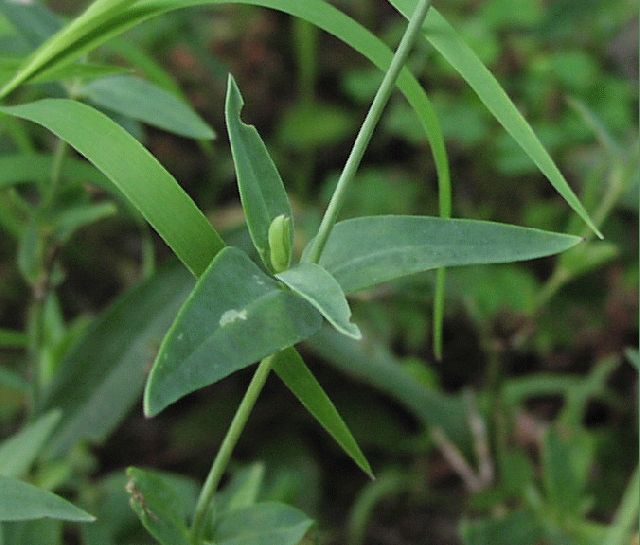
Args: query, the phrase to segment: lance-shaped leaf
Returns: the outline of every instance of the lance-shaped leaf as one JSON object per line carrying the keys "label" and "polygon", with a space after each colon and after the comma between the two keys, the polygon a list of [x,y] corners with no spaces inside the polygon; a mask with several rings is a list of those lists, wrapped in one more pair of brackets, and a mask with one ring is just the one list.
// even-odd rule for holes
{"label": "lance-shaped leaf", "polygon": [[[569,205],[600,238],[602,237],[578,198],[528,123],[513,103],[497,80],[468,45],[462,39],[456,31],[436,9],[432,7],[424,25],[424,34],[431,43],[467,82],[496,119],[507,131],[527,154]],[[392,5],[408,19],[412,15],[417,0],[389,0]]]}
{"label": "lance-shaped leaf", "polygon": [[422,216],[377,216],[357,218],[338,223],[332,232],[319,263],[334,276],[346,294],[411,274],[444,266],[449,266],[523,261],[559,253],[579,243],[583,239],[575,236],[484,221],[439,218]]}
{"label": "lance-shaped leaf", "polygon": [[321,266],[313,263],[301,263],[275,276],[295,292],[314,306],[337,331],[355,339],[360,339],[362,335],[357,325],[350,321],[351,311],[345,295],[336,279]]}
{"label": "lance-shaped leaf", "polygon": [[195,112],[191,106],[172,93],[142,79],[133,76],[121,75],[98,79],[82,87],[79,92],[94,104],[126,116],[181,136],[196,139],[213,139],[215,135],[211,127]]}
{"label": "lance-shaped leaf", "polygon": [[130,467],[127,471],[128,481],[125,489],[130,495],[130,506],[135,511],[144,527],[162,545],[190,545],[191,541],[185,518],[194,509],[196,490],[190,481],[177,476]]}
{"label": "lance-shaped leaf", "polygon": [[245,509],[229,511],[222,516],[216,523],[214,534],[214,542],[218,545],[298,545],[314,523],[302,511],[283,504],[267,502],[254,505]]}
{"label": "lance-shaped leaf", "polygon": [[46,99],[32,103],[10,107],[1,107],[0,111],[42,125],[67,142],[92,163],[116,185],[157,231],[185,265],[196,275],[201,274],[214,256],[225,244],[192,200],[179,185],[173,176],[136,140],[119,125],[92,107],[75,101],[63,99]]}
{"label": "lance-shaped leaf", "polygon": [[90,522],[94,520],[93,516],[78,508],[56,494],[36,487],[30,484],[11,477],[0,476],[0,521],[9,521],[32,520],[44,518],[82,522]]}
{"label": "lance-shaped leaf", "polygon": [[23,477],[28,471],[40,453],[41,449],[49,438],[63,414],[58,409],[49,412],[27,426],[15,435],[7,439],[0,444],[0,474],[9,477]]}
{"label": "lance-shaped leaf", "polygon": [[144,402],[146,415],[152,416],[185,395],[199,388],[215,383],[233,372],[309,337],[321,327],[321,316],[308,302],[282,287],[279,282],[268,276],[239,249],[228,247],[219,253],[197,283],[195,288],[183,306],[163,342],[146,386]]}
{"label": "lance-shaped leaf", "polygon": [[368,476],[373,477],[371,467],[335,406],[304,362],[296,350],[288,349],[276,355],[273,365],[274,371],[304,406],[316,419],[321,425],[336,441],[340,446]]}
{"label": "lance-shaped leaf", "polygon": [[[267,150],[266,146],[254,126],[243,123],[240,117],[244,102],[239,89],[231,74],[228,83],[225,112],[239,191],[251,238],[263,261],[267,267],[273,270],[269,248],[269,228],[276,217],[292,218],[292,211],[279,173]],[[289,248],[292,244],[293,231],[292,226],[289,230]]]}

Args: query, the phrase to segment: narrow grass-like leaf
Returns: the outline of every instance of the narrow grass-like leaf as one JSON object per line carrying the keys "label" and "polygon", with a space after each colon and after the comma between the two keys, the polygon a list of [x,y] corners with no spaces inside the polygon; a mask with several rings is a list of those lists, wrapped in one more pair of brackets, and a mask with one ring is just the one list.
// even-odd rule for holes
{"label": "narrow grass-like leaf", "polygon": [[183,514],[185,510],[180,496],[175,489],[172,482],[167,480],[163,474],[143,470],[136,468],[130,468],[126,471],[129,478],[126,488],[130,495],[130,504],[144,526],[155,539],[162,545],[191,545],[188,529]]}
{"label": "narrow grass-like leaf", "polygon": [[214,383],[234,372],[250,365],[267,356],[305,339],[317,331],[321,325],[321,316],[310,304],[282,287],[278,282],[268,276],[239,249],[228,247],[219,253],[198,281],[194,290],[181,309],[173,325],[163,342],[146,385],[144,404],[146,415],[152,416],[190,392]]}
{"label": "narrow grass-like leaf", "polygon": [[196,275],[201,274],[214,256],[225,244],[204,216],[176,181],[144,147],[121,127],[106,116],[88,105],[65,99],[46,99],[36,102],[18,106],[0,108],[0,112],[41,124],[68,143],[88,159],[116,185],[157,231],[183,262]]}
{"label": "narrow grass-like leaf", "polygon": [[[601,239],[602,236],[578,198],[532,129],[496,79],[473,51],[462,39],[455,30],[435,8],[431,8],[424,26],[425,36],[430,42],[460,74],[478,95],[487,108],[534,162],[540,170],[569,205]],[[410,18],[417,0],[388,0],[405,18]]]}
{"label": "narrow grass-like leaf", "polygon": [[458,444],[470,444],[466,410],[462,397],[449,395],[427,387],[415,380],[414,376],[402,366],[396,357],[383,345],[365,335],[363,341],[356,341],[339,334],[326,325],[319,333],[305,341],[305,345],[327,362],[342,372],[372,386],[389,395],[423,423],[434,428],[441,428],[450,439]]}
{"label": "narrow grass-like leaf", "polygon": [[97,30],[112,18],[122,13],[127,7],[136,2],[136,0],[97,0],[91,3],[85,12],[44,42],[33,54],[28,61],[0,91],[0,98],[4,97],[20,85],[28,80],[44,69],[48,69],[56,61],[63,64],[66,51],[76,43]]}
{"label": "narrow grass-like leaf", "polygon": [[213,139],[215,134],[212,128],[194,111],[192,107],[172,93],[144,80],[134,76],[122,75],[102,78],[83,86],[78,92],[91,102],[99,106],[139,121],[182,136],[195,139]]}
{"label": "narrow grass-like leaf", "polygon": [[94,517],[73,505],[64,499],[48,491],[40,489],[28,483],[10,477],[0,476],[0,521],[9,521],[32,520],[46,518],[79,522],[93,522]]}
{"label": "narrow grass-like leaf", "polygon": [[440,267],[489,263],[503,263],[527,260],[559,253],[579,243],[580,237],[484,221],[438,218],[422,216],[377,216],[357,218],[338,223],[327,242],[320,264],[334,276],[347,294],[356,291],[411,274]]}
{"label": "narrow grass-like leaf", "polygon": [[313,305],[337,331],[355,339],[361,339],[361,333],[357,325],[350,321],[351,311],[345,295],[336,279],[322,267],[313,263],[301,263],[275,276],[296,293]]}
{"label": "narrow grass-like leaf", "polygon": [[194,285],[193,277],[179,264],[175,263],[158,271],[153,277],[125,293],[96,320],[76,345],[72,346],[62,361],[44,403],[46,408],[58,407],[64,411],[62,421],[50,444],[50,450],[55,455],[63,454],[78,441],[87,440],[94,443],[103,441],[129,411],[142,392],[148,369],[172,320]]}
{"label": "narrow grass-like leaf", "polygon": [[[48,182],[53,164],[53,157],[49,155],[35,154],[13,154],[0,156],[0,190],[17,184],[31,182]],[[66,180],[80,182],[90,182],[105,188],[111,189],[113,185],[104,175],[89,163],[72,157],[67,157],[63,163],[61,173],[61,177]]]}
{"label": "narrow grass-like leaf", "polygon": [[337,410],[335,406],[304,362],[301,356],[293,349],[287,349],[275,356],[273,369],[284,383],[327,432],[333,437],[340,446],[354,461],[359,468],[369,476],[373,478],[373,474],[370,465]]}
{"label": "narrow grass-like leaf", "polygon": [[314,523],[303,512],[284,504],[270,502],[257,504],[245,509],[229,511],[222,516],[217,522],[214,534],[214,541],[216,545],[298,545]]}
{"label": "narrow grass-like leaf", "polygon": [[61,411],[53,410],[28,425],[15,435],[7,439],[0,444],[0,475],[19,478],[25,476],[40,453],[42,448],[51,435],[62,415]]}
{"label": "narrow grass-like leaf", "polygon": [[[254,244],[266,266],[273,270],[269,248],[269,229],[274,219],[280,216],[292,220],[292,211],[279,173],[255,127],[243,123],[240,116],[244,103],[241,93],[233,77],[229,75],[225,111],[226,121],[230,139],[238,186],[250,234]],[[289,231],[289,248],[293,242],[293,227]]]}
{"label": "narrow grass-like leaf", "polygon": [[23,332],[0,328],[0,348],[27,348],[29,341],[29,335]]}

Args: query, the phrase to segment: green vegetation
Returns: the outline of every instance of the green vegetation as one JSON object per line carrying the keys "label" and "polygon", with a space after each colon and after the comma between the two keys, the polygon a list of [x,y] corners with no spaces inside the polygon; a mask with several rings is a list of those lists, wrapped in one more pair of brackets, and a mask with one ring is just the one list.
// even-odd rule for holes
{"label": "green vegetation", "polygon": [[78,6],[62,3],[60,15],[43,3],[0,0],[0,246],[3,250],[0,320],[0,545],[51,545],[338,545],[628,545],[638,539],[637,396],[638,201],[640,149],[637,133],[637,65],[627,61],[638,50],[632,2],[501,0],[433,5],[431,0],[332,2],[325,0],[96,0],[77,16]]}

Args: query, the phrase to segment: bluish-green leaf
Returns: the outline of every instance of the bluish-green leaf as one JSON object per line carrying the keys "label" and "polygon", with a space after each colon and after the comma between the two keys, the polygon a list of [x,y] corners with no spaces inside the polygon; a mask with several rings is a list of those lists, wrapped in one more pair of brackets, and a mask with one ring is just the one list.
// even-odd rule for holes
{"label": "bluish-green leaf", "polygon": [[[250,234],[254,244],[266,266],[273,270],[269,248],[269,229],[274,219],[282,215],[292,221],[292,211],[279,173],[255,127],[243,123],[240,116],[244,103],[241,93],[233,77],[229,75],[225,112],[238,186]],[[293,242],[293,225],[289,231],[289,248]]]}
{"label": "bluish-green leaf", "polygon": [[129,411],[142,393],[147,371],[160,345],[163,336],[169,328],[178,310],[193,287],[193,277],[178,262],[159,270],[154,276],[125,293],[96,320],[77,344],[71,347],[61,363],[44,403],[47,408],[59,407],[65,411],[58,431],[54,435],[49,447],[54,454],[62,454],[82,439],[97,442],[103,441]]}
{"label": "bluish-green leaf", "polygon": [[51,435],[62,415],[60,410],[53,410],[28,425],[15,435],[7,439],[0,444],[0,474],[9,477],[24,477],[39,454],[42,448]]}
{"label": "bluish-green leaf", "polygon": [[373,478],[373,474],[370,465],[337,410],[335,406],[304,362],[301,356],[293,349],[288,349],[276,354],[273,365],[274,371],[304,406],[322,426],[336,441],[340,446],[366,474]]}
{"label": "bluish-green leaf", "polygon": [[195,275],[201,274],[214,256],[224,245],[223,241],[194,203],[176,181],[144,147],[121,127],[106,116],[88,105],[65,99],[46,99],[37,102],[17,106],[0,108],[1,112],[43,125],[86,157],[117,186],[158,232],[176,254]]}
{"label": "bluish-green leaf", "polygon": [[362,335],[357,325],[350,321],[351,311],[344,293],[335,278],[322,267],[313,263],[300,263],[293,267],[276,275],[279,279],[295,292],[315,307],[337,331],[355,339],[360,339]]}
{"label": "bluish-green leaf", "polygon": [[183,496],[176,491],[174,480],[168,480],[164,474],[144,470],[132,467],[127,470],[129,480],[126,486],[127,491],[130,495],[130,504],[143,525],[154,538],[162,545],[192,545],[184,514],[194,506],[185,506]]}
{"label": "bluish-green leaf", "polygon": [[10,477],[0,476],[0,521],[15,521],[48,518],[80,522],[93,522],[94,517],[73,505],[64,499],[48,491],[40,489],[28,483]]}
{"label": "bluish-green leaf", "polygon": [[214,544],[219,545],[298,545],[313,524],[312,520],[299,510],[283,504],[275,503],[262,503],[240,510],[230,511],[223,515],[217,523],[214,534]]}
{"label": "bluish-green leaf", "polygon": [[213,129],[185,102],[172,93],[135,76],[120,75],[109,77],[101,78],[85,85],[80,89],[80,93],[94,104],[136,120],[185,137],[196,139],[213,139],[215,135]]}
{"label": "bluish-green leaf", "polygon": [[357,291],[387,281],[415,273],[440,267],[489,263],[502,263],[528,260],[558,253],[578,244],[582,239],[574,236],[484,221],[438,218],[422,216],[377,216],[357,218],[338,223],[332,232],[319,263],[334,276],[346,293]]}
{"label": "bluish-green leaf", "polygon": [[[424,25],[425,36],[430,42],[460,74],[478,95],[487,108],[534,162],[556,190],[595,233],[601,235],[580,201],[532,129],[496,79],[470,47],[466,44],[455,30],[437,10],[432,7]],[[417,0],[389,0],[392,5],[407,18],[410,18]]]}
{"label": "bluish-green leaf", "polygon": [[279,283],[267,275],[240,250],[228,246],[219,253],[199,280],[194,290],[181,309],[173,325],[164,340],[148,380],[145,392],[145,414],[152,416],[190,392],[214,383],[234,372],[278,351],[293,345],[315,333],[321,327],[321,316],[310,304],[282,287]]}

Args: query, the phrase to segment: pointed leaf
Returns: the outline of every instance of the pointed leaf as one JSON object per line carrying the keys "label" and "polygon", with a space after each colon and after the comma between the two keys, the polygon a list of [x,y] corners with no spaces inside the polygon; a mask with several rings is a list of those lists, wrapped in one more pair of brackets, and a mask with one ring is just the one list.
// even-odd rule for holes
{"label": "pointed leaf", "polygon": [[184,514],[192,509],[193,505],[185,506],[184,498],[176,489],[173,479],[169,479],[162,473],[147,471],[132,467],[127,470],[128,482],[125,488],[130,495],[130,507],[135,511],[144,527],[162,545],[190,545],[191,541],[185,519]]}
{"label": "pointed leaf", "polygon": [[101,78],[82,87],[79,92],[94,104],[139,121],[182,136],[195,139],[213,139],[215,135],[211,127],[194,111],[192,107],[175,95],[155,85],[137,77],[124,75]]}
{"label": "pointed leaf", "polygon": [[484,221],[438,218],[422,216],[377,216],[357,218],[338,223],[332,232],[319,263],[334,276],[347,294],[356,291],[411,274],[446,266],[523,261],[558,253],[578,244],[582,239],[574,236]]}
{"label": "pointed leaf", "polygon": [[239,249],[228,247],[221,251],[198,281],[194,290],[183,306],[163,342],[146,386],[145,397],[145,414],[152,416],[190,392],[214,383],[234,372],[278,351],[293,345],[315,333],[321,327],[321,318],[318,312],[304,300],[281,287],[279,283],[264,273]]}
{"label": "pointed leaf", "polygon": [[229,511],[222,516],[217,523],[214,534],[215,545],[298,545],[314,523],[302,511],[283,504],[267,502],[254,505],[245,509]]}
{"label": "pointed leaf", "polygon": [[0,474],[9,477],[23,477],[27,473],[62,416],[61,411],[53,410],[27,426],[15,435],[6,440],[0,444]]}
{"label": "pointed leaf", "polygon": [[[269,229],[274,219],[280,216],[292,219],[292,211],[280,175],[255,127],[243,123],[240,116],[244,103],[241,93],[233,77],[229,75],[225,112],[238,186],[250,234],[254,244],[266,266],[273,270],[269,248]],[[292,246],[293,230],[292,225],[289,231],[289,247]]]}
{"label": "pointed leaf", "polygon": [[75,101],[63,99],[46,99],[37,102],[11,107],[1,107],[0,111],[42,125],[67,142],[88,159],[114,183],[136,207],[192,272],[197,276],[205,269],[213,257],[225,244],[196,205],[175,180],[145,148],[119,125],[92,107]]}
{"label": "pointed leaf", "polygon": [[87,440],[94,443],[103,441],[122,420],[141,396],[149,367],[178,310],[193,288],[194,279],[178,262],[157,270],[154,276],[125,293],[103,312],[77,343],[72,346],[62,361],[44,403],[47,408],[59,407],[65,411],[62,421],[50,444],[50,448],[55,455],[63,454],[80,440]]}
{"label": "pointed leaf", "polygon": [[299,264],[275,276],[284,283],[296,293],[313,305],[327,320],[336,330],[355,339],[360,339],[362,335],[358,327],[350,321],[351,311],[343,291],[335,278],[322,267],[313,263],[299,263]]}
{"label": "pointed leaf", "polygon": [[[431,43],[460,74],[478,95],[480,99],[499,122],[530,157],[556,190],[570,206],[598,236],[602,237],[578,198],[532,129],[496,79],[470,47],[466,44],[455,30],[437,10],[432,7],[427,17],[424,27],[425,36]],[[392,5],[407,18],[410,18],[417,0],[389,0]]]}
{"label": "pointed leaf", "polygon": [[321,425],[336,441],[340,446],[369,477],[374,478],[370,465],[337,410],[335,406],[304,362],[298,352],[291,348],[278,353],[274,360],[274,371],[304,406],[316,419]]}
{"label": "pointed leaf", "polygon": [[93,522],[94,517],[73,505],[61,497],[27,483],[10,477],[0,476],[0,521],[14,521],[47,518],[80,522]]}

